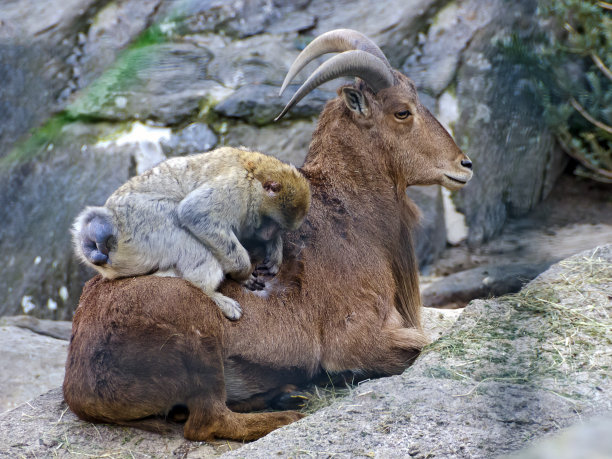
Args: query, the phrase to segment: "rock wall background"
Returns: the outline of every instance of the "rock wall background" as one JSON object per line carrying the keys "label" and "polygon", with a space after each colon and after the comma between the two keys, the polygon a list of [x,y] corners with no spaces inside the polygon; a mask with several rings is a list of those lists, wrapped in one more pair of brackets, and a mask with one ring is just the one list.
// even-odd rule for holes
{"label": "rock wall background", "polygon": [[[111,192],[128,177],[169,156],[187,154],[225,144],[250,146],[296,164],[302,164],[319,111],[341,83],[332,81],[313,93],[281,123],[271,122],[293,91],[280,98],[275,95],[292,60],[309,40],[327,30],[346,26],[362,31],[380,45],[392,64],[417,81],[423,102],[450,128],[459,144],[473,159],[476,174],[473,182],[454,198],[467,218],[470,244],[478,245],[498,232],[507,217],[528,211],[548,193],[566,161],[543,126],[531,95],[526,70],[505,61],[497,43],[515,34],[527,39],[546,30],[534,15],[535,2],[492,0],[388,0],[384,1],[264,0],[234,1],[198,0],[17,0],[0,4],[0,108],[3,118],[0,135],[0,291],[7,293],[0,305],[0,315],[26,313],[46,318],[70,319],[84,281],[91,275],[76,263],[71,253],[68,229],[73,218],[86,205],[100,205]],[[446,245],[439,190],[417,189],[409,191],[425,212],[424,226],[418,240],[421,264],[429,263]],[[315,67],[312,63],[300,78]]]}

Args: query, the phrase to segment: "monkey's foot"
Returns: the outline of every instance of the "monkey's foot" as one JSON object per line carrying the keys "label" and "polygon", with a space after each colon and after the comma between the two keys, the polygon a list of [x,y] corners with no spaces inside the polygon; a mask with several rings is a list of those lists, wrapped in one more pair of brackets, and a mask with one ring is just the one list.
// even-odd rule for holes
{"label": "monkey's foot", "polygon": [[244,286],[250,290],[255,291],[262,290],[265,288],[265,284],[263,280],[259,279],[255,273],[253,273],[250,278],[240,283]]}
{"label": "monkey's foot", "polygon": [[210,295],[212,299],[217,305],[225,316],[226,317],[231,320],[238,320],[242,315],[242,310],[240,304],[236,301],[217,292]]}
{"label": "monkey's foot", "polygon": [[91,213],[90,221],[82,227],[78,236],[81,243],[81,248],[83,255],[92,265],[100,266],[109,262],[110,241],[114,236],[112,223],[106,209],[102,208],[94,208],[86,212]]}

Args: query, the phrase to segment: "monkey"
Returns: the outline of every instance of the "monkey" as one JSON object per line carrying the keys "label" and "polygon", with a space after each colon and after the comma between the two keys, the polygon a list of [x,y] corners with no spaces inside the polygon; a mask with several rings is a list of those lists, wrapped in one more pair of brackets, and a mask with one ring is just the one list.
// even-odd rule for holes
{"label": "monkey", "polygon": [[[294,231],[300,227],[310,207],[310,189],[308,180],[294,167],[268,155],[241,148],[224,147],[210,152],[168,159],[138,176],[134,176],[112,193],[103,207],[87,207],[77,217],[72,227],[73,247],[78,258],[108,279],[149,274],[181,277],[196,285],[210,297],[230,321],[241,318],[242,310],[238,302],[216,291],[226,275],[255,291],[264,287],[256,273],[276,275],[282,262],[282,230]],[[253,272],[249,253],[240,241],[259,241],[265,246],[265,259]]]}

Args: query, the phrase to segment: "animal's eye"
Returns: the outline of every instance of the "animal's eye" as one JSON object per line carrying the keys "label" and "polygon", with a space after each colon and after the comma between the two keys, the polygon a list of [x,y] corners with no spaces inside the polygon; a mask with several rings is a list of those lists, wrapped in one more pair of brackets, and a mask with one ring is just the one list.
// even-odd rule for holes
{"label": "animal's eye", "polygon": [[408,118],[411,114],[409,110],[404,110],[395,113],[395,117],[402,120]]}

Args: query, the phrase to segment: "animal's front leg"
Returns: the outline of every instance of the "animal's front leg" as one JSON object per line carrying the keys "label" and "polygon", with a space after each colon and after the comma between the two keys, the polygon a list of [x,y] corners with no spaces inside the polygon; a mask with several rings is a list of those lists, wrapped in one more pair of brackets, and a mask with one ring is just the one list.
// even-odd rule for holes
{"label": "animal's front leg", "polygon": [[426,335],[419,328],[395,328],[391,329],[383,329],[380,338],[378,345],[381,358],[371,364],[375,373],[384,375],[401,374],[418,356],[422,348],[430,342]]}

